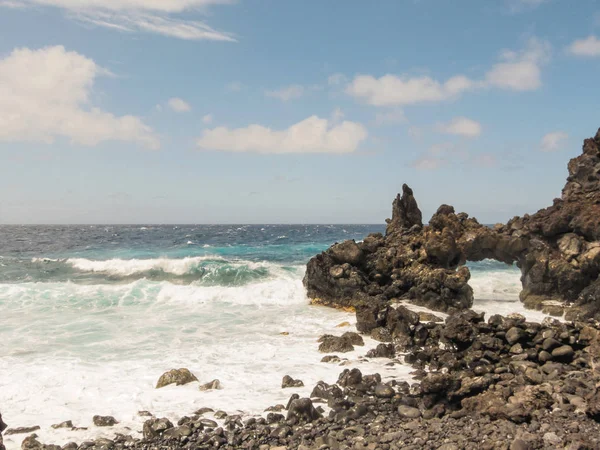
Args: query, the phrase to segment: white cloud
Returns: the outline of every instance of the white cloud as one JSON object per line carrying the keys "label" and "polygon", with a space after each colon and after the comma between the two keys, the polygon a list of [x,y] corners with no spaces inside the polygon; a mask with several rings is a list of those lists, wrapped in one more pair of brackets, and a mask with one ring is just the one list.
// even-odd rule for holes
{"label": "white cloud", "polygon": [[441,83],[427,76],[410,78],[411,77],[399,77],[389,74],[378,78],[368,75],[359,75],[347,86],[346,91],[349,95],[365,100],[369,104],[377,106],[406,105],[427,102],[436,102],[449,99],[457,96],[464,91],[472,88],[474,82],[463,76],[458,76]]}
{"label": "white cloud", "polygon": [[179,113],[188,112],[192,109],[189,103],[180,98],[171,98],[168,102],[168,106],[174,111]]}
{"label": "white cloud", "polygon": [[516,52],[507,50],[503,51],[501,55],[502,62],[495,64],[492,68],[486,75],[486,81],[489,86],[510,90],[519,91],[526,91],[535,90],[542,86],[541,77],[541,66],[549,61],[551,50],[549,43],[533,38],[529,40],[526,49],[520,52]]}
{"label": "white cloud", "polygon": [[119,117],[99,109],[91,105],[90,98],[96,77],[109,74],[92,60],[75,52],[68,52],[62,45],[34,50],[26,48],[16,49],[4,59],[0,59],[0,141],[23,141],[52,143],[57,137],[67,137],[72,143],[92,146],[104,141],[114,140],[135,142],[154,149],[160,146],[159,140],[150,127],[144,124],[140,118],[129,115]]}
{"label": "white cloud", "polygon": [[592,57],[600,57],[600,39],[593,35],[591,35],[584,39],[574,41],[568,48],[568,52],[572,54],[577,56]]}
{"label": "white cloud", "polygon": [[563,148],[564,145],[569,136],[567,133],[561,131],[557,131],[546,134],[542,139],[540,146],[540,150],[546,152],[550,152],[557,151]]}
{"label": "white cloud", "polygon": [[292,85],[276,90],[266,91],[265,95],[269,97],[276,98],[280,100],[285,102],[291,100],[299,98],[303,95],[305,90],[303,86],[295,84],[297,85]]}
{"label": "white cloud", "polygon": [[10,6],[17,3],[24,6],[38,6],[57,7],[67,12],[69,17],[79,21],[119,31],[134,32],[149,32],[182,39],[195,40],[211,40],[235,42],[235,38],[229,33],[214,30],[203,22],[173,18],[171,14],[182,13],[205,8],[212,5],[233,3],[231,0],[21,0],[17,2],[13,0],[5,0],[0,6]]}
{"label": "white cloud", "polygon": [[202,117],[202,122],[205,124],[210,124],[212,123],[214,118],[213,115],[214,114],[207,114]]}
{"label": "white cloud", "polygon": [[382,113],[376,113],[375,123],[380,126],[385,125],[389,125],[405,123],[407,120],[405,115],[402,110],[396,109],[398,110],[394,110]]}
{"label": "white cloud", "polygon": [[536,90],[541,86],[541,66],[549,60],[550,54],[550,44],[533,38],[529,40],[525,49],[519,52],[511,51],[503,51],[500,57],[501,61],[493,66],[485,75],[484,80],[475,80],[463,75],[456,75],[443,82],[428,76],[413,76],[388,74],[378,78],[368,75],[357,75],[346,87],[346,93],[375,106],[399,106],[423,103],[432,103],[455,99],[465,92],[485,88],[497,88],[518,91]]}
{"label": "white cloud", "polygon": [[471,138],[479,136],[481,134],[482,128],[480,123],[471,119],[464,117],[457,117],[447,123],[443,123],[436,125],[435,130],[442,133],[457,135]]}
{"label": "white cloud", "polygon": [[236,152],[249,152],[287,154],[292,153],[350,153],[356,151],[361,142],[367,138],[368,133],[364,126],[358,123],[346,121],[336,125],[326,119],[322,119],[316,116],[312,116],[281,131],[275,130],[256,124],[243,128],[231,129],[224,127],[220,127],[204,131],[202,136],[198,139],[197,144],[199,149]]}

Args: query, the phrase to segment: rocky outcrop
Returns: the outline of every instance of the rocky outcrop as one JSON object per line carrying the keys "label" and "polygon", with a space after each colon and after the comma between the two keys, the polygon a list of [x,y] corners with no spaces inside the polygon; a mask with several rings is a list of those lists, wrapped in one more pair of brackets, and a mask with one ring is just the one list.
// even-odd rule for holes
{"label": "rocky outcrop", "polygon": [[520,298],[528,308],[547,309],[549,313],[561,315],[562,309],[555,304],[574,307],[568,312],[569,318],[600,317],[600,170],[600,129],[595,137],[584,140],[583,153],[568,163],[569,175],[560,199],[555,199],[553,205],[534,214],[513,218],[506,225],[498,224],[492,228],[483,225],[465,213],[456,213],[451,205],[440,206],[427,225],[423,225],[420,211],[412,191],[406,184],[393,203],[392,218],[387,220],[386,234],[371,234],[361,242],[348,241],[335,245],[309,261],[304,281],[309,296],[314,302],[333,306],[362,308],[367,305],[385,306],[390,300],[404,299],[440,311],[451,312],[468,308],[473,304],[473,291],[468,284],[470,273],[465,263],[489,258],[510,264],[516,263],[521,270],[523,289]]}

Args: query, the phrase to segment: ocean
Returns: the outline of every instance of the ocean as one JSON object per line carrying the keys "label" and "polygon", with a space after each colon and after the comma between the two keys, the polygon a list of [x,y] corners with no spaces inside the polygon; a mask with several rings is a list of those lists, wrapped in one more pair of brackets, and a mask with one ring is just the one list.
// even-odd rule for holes
{"label": "ocean", "polygon": [[[381,225],[185,225],[99,226],[0,226],[0,411],[10,427],[41,426],[37,433],[42,442],[62,445],[72,440],[79,442],[92,437],[111,437],[115,432],[138,433],[144,420],[137,413],[143,410],[175,420],[202,407],[248,415],[261,414],[266,407],[286,402],[293,391],[308,396],[318,380],[334,383],[343,367],[320,362],[317,340],[322,333],[339,334],[354,328],[336,327],[344,322],[354,323],[354,314],[309,304],[302,282],[306,261],[332,244],[347,239],[363,239],[368,233],[385,231]],[[494,313],[519,312],[538,320],[544,317],[541,313],[526,311],[518,301],[520,272],[517,268],[488,260],[469,264],[476,301],[473,309]],[[383,378],[410,379],[411,368],[402,365],[386,366],[387,361],[365,360],[362,356],[378,343],[366,337],[366,346],[342,356],[365,373],[380,372]],[[190,369],[202,384],[218,378],[223,386],[221,390],[199,391],[198,383],[154,389],[159,376],[168,370],[183,367]],[[113,415],[120,423],[114,428],[98,428],[92,425],[93,415]],[[280,389],[283,375],[304,380],[305,388]],[[8,449],[17,449],[25,435],[7,435],[4,442]],[[88,430],[53,429],[51,425],[68,420]]]}

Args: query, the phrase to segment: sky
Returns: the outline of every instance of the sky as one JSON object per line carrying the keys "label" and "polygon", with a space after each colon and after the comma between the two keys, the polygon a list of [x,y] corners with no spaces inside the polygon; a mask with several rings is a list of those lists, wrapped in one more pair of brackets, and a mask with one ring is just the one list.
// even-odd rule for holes
{"label": "sky", "polygon": [[486,223],[497,223],[550,205],[565,183],[567,161],[580,153],[583,139],[594,135],[600,125],[598,80],[600,73],[600,1],[592,0],[87,0],[0,0],[0,223],[382,223],[391,213],[391,203],[404,182],[411,186],[426,219],[444,202]]}

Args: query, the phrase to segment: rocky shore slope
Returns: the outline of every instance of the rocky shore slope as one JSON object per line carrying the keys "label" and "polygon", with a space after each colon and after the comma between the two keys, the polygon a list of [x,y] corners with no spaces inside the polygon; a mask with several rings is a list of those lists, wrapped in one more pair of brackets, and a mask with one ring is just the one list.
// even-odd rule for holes
{"label": "rocky shore slope", "polygon": [[379,374],[364,375],[356,368],[344,368],[335,384],[317,383],[308,399],[292,394],[287,405],[276,405],[268,409],[264,417],[246,418],[219,412],[220,423],[203,416],[213,410],[204,407],[191,416],[182,417],[176,424],[165,418],[149,417],[143,425],[143,439],[120,435],[111,438],[61,446],[41,444],[34,433],[21,444],[24,450],[196,449],[323,450],[498,449],[506,450],[555,449],[600,449],[600,370],[600,331],[596,321],[565,323],[549,318],[540,324],[528,322],[520,315],[484,317],[469,310],[449,316],[444,323],[421,322],[418,315],[401,306],[379,319],[378,325],[386,329],[393,340],[391,344],[383,343],[368,357],[381,358],[389,364],[411,364],[414,368],[415,384],[394,380],[382,380]]}
{"label": "rocky shore slope", "polygon": [[491,259],[511,264],[515,262],[521,270],[523,290],[520,296],[526,307],[540,309],[560,315],[566,310],[567,318],[600,318],[600,161],[600,129],[594,137],[584,140],[582,154],[568,162],[568,177],[560,198],[555,199],[553,205],[534,214],[513,218],[506,224],[498,224],[492,228],[483,225],[465,213],[456,213],[452,206],[442,205],[425,226],[412,190],[406,184],[393,203],[392,217],[384,234],[371,234],[361,242],[348,241],[335,245],[309,261],[304,281],[310,298],[317,303],[343,307],[359,307],[402,299],[440,311],[451,312],[469,308],[473,301],[473,291],[468,284],[470,273],[464,262]]}

